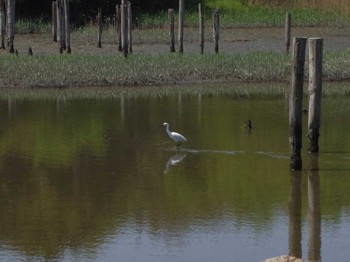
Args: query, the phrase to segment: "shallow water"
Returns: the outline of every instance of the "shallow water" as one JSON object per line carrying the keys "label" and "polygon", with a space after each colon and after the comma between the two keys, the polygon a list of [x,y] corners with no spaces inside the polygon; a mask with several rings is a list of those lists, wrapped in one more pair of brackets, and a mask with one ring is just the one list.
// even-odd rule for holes
{"label": "shallow water", "polygon": [[[183,95],[175,92],[168,95],[97,99],[88,98],[56,99],[16,99],[11,96],[0,101],[0,228],[0,260],[56,261],[262,261],[267,258],[286,254],[290,254],[312,260],[333,261],[345,261],[348,257],[347,248],[350,244],[350,192],[348,188],[350,181],[350,142],[348,133],[350,122],[350,97],[324,97],[320,144],[321,152],[317,158],[306,154],[306,116],[304,123],[303,171],[293,173],[289,172],[288,103],[284,97],[240,97],[230,94],[201,94]],[[179,149],[170,141],[161,125],[164,121],[169,122],[172,128],[186,136],[189,142]],[[248,119],[252,119],[253,129],[249,132],[243,127]]]}

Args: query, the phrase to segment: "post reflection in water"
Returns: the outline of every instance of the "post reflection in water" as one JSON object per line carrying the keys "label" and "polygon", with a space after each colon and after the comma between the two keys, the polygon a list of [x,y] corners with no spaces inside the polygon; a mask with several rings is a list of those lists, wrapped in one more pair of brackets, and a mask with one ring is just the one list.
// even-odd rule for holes
{"label": "post reflection in water", "polygon": [[308,261],[321,261],[321,219],[320,196],[320,183],[318,163],[318,156],[311,154],[310,157],[308,176]]}
{"label": "post reflection in water", "polygon": [[301,227],[301,205],[302,207],[301,200],[301,172],[297,171],[291,173],[291,189],[289,201],[289,255],[300,258],[302,257],[301,238],[302,240]]}
{"label": "post reflection in water", "polygon": [[[320,184],[318,164],[318,155],[310,155],[308,173],[308,255],[308,261],[321,261],[321,219],[320,196]],[[302,214],[301,184],[302,176],[302,172],[292,172],[291,177],[291,189],[289,201],[289,255],[299,258],[302,258]]]}

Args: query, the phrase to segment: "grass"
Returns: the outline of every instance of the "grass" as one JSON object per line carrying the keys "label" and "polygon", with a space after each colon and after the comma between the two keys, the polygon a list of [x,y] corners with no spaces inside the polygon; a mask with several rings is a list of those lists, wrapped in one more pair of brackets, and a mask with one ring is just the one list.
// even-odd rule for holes
{"label": "grass", "polygon": [[[285,15],[287,11],[291,13],[293,26],[345,26],[350,25],[350,13],[335,9],[331,10],[303,9],[270,8],[262,6],[250,6],[244,9],[227,11],[222,10],[220,16],[220,25],[222,28],[229,27],[240,27],[283,26],[285,21]],[[153,14],[141,14],[135,17],[133,22],[135,29],[168,29],[168,15],[166,11]],[[25,20],[21,19],[16,21],[16,33],[47,33],[51,31],[51,23],[43,18]],[[185,11],[185,26],[190,27],[198,27],[198,15],[197,11]],[[212,16],[211,18],[212,10],[206,7],[205,16],[205,22],[207,26],[211,26]],[[76,30],[88,30],[94,23],[93,20],[90,24],[83,28],[73,28]],[[111,26],[112,21],[109,19],[104,23],[107,28]],[[177,22],[177,12],[175,19]]]}
{"label": "grass", "polygon": [[[252,52],[244,54],[207,54],[203,55],[195,54],[185,54],[181,56],[177,54],[141,55],[130,55],[128,60],[121,56],[93,55],[39,55],[31,57],[23,56],[4,55],[0,61],[0,87],[65,87],[88,86],[136,86],[185,83],[226,82],[254,82],[289,81],[291,64],[291,56],[282,53],[260,52]],[[324,56],[324,79],[330,81],[350,81],[350,50],[340,52],[326,52]],[[306,67],[305,73],[309,72]]]}
{"label": "grass", "polygon": [[144,55],[130,56],[127,60],[121,56],[69,55],[40,55],[31,57],[4,55],[0,62],[1,71],[0,76],[0,85],[4,87],[53,87],[101,85],[108,86],[148,85],[203,81],[221,81],[238,80],[242,81],[253,80],[260,81],[285,80],[289,70],[289,56],[280,54],[266,53],[253,53],[245,55],[228,55],[222,54],[216,55],[210,54],[204,55],[188,54],[180,56],[176,54]]}
{"label": "grass", "polygon": [[16,20],[16,33],[22,34],[23,33],[46,33],[51,32],[51,24],[50,24],[43,18],[38,18],[36,19],[20,19]]}
{"label": "grass", "polygon": [[[285,16],[287,11],[291,13],[293,26],[344,26],[350,24],[350,13],[343,12],[339,10],[297,9],[275,8],[269,8],[261,6],[251,6],[251,7],[235,11],[221,11],[220,18],[220,27],[239,27],[284,26],[285,20]],[[154,15],[146,14],[140,15],[137,19],[136,27],[141,29],[158,28],[168,28],[168,16],[166,12],[161,12]],[[185,13],[185,26],[192,27],[198,26],[198,12],[190,11]],[[207,8],[205,15],[205,22],[207,25],[211,25],[212,17],[211,18],[212,10]],[[177,17],[175,19],[177,22]]]}

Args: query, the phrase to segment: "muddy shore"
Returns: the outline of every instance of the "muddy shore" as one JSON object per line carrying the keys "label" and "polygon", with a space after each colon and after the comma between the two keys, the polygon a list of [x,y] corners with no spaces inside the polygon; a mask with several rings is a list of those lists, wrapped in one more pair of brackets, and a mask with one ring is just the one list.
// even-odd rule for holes
{"label": "muddy shore", "polygon": [[[221,29],[220,33],[219,52],[240,53],[260,51],[277,52],[285,52],[284,39],[284,27],[268,27],[266,28],[227,28]],[[320,37],[324,39],[324,51],[342,51],[350,48],[350,28],[320,27],[292,27],[292,37]],[[117,50],[117,43],[115,37],[109,34],[102,34],[102,48],[97,48],[97,43],[94,38],[77,32],[73,32],[71,38],[71,46],[73,54],[90,54],[101,55],[120,54]],[[35,54],[58,54],[58,48],[57,43],[53,42],[50,34],[17,34],[15,38],[15,47],[18,51],[19,55],[26,55],[30,46]],[[157,39],[137,36],[145,33],[135,29],[133,49],[134,54],[156,54],[169,52],[169,47],[165,30],[159,30],[159,34],[164,34]],[[184,53],[194,53],[199,52],[199,44],[197,40],[197,29],[188,27],[185,31],[184,41]],[[214,53],[214,48],[209,27],[206,31],[205,53]],[[7,53],[7,50],[0,50],[1,55]]]}

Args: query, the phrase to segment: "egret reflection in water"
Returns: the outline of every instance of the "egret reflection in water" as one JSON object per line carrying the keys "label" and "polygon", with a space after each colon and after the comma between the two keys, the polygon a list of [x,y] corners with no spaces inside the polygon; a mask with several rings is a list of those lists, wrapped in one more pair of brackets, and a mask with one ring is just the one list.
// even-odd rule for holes
{"label": "egret reflection in water", "polygon": [[164,171],[164,174],[167,174],[169,171],[170,167],[178,164],[186,158],[187,154],[188,153],[180,152],[179,152],[174,155],[170,157],[166,164]]}

